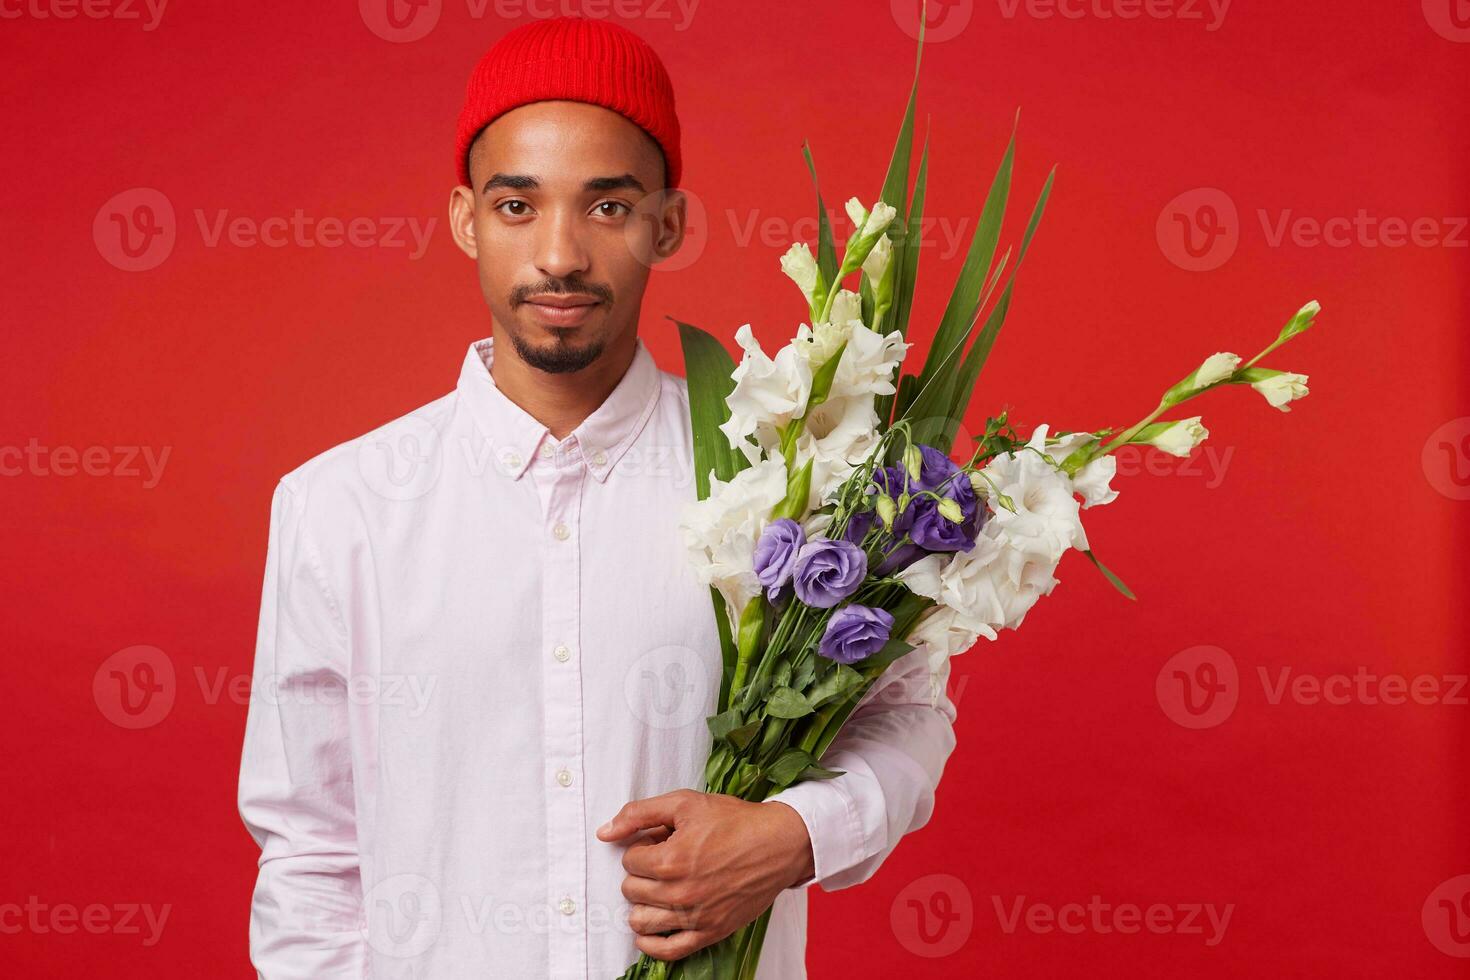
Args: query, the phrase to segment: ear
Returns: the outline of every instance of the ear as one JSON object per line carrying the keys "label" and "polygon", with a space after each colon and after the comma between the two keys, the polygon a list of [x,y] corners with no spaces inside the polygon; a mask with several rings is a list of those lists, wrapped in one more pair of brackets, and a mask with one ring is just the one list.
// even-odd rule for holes
{"label": "ear", "polygon": [[652,246],[654,263],[665,260],[675,254],[681,246],[686,234],[687,226],[687,202],[685,194],[680,189],[667,189],[661,192],[663,198],[658,207],[657,223]]}
{"label": "ear", "polygon": [[470,259],[477,259],[478,251],[474,224],[475,208],[475,195],[471,186],[459,185],[451,191],[449,206],[450,230],[456,244]]}

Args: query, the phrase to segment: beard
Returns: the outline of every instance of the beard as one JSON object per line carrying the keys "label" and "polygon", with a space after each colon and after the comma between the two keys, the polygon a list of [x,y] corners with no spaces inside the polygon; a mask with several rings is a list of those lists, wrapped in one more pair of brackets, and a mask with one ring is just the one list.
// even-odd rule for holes
{"label": "beard", "polygon": [[563,373],[579,371],[595,362],[603,353],[605,346],[604,339],[598,338],[584,345],[574,345],[567,342],[567,333],[557,332],[555,341],[548,346],[540,346],[530,343],[523,338],[519,331],[508,330],[509,338],[519,357],[530,366],[548,373]]}

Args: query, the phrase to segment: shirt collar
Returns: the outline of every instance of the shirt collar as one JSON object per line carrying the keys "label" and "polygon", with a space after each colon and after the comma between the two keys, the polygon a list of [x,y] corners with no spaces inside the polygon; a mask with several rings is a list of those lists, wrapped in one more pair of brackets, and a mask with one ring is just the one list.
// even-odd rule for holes
{"label": "shirt collar", "polygon": [[[659,370],[641,337],[635,339],[635,353],[630,365],[611,393],[571,434],[585,464],[596,479],[603,483],[637,436],[653,410],[660,387]],[[525,473],[544,439],[551,439],[550,430],[502,392],[495,384],[489,369],[493,359],[494,336],[471,343],[465,357],[456,389],[468,401],[476,423],[488,440],[500,471],[517,480]]]}

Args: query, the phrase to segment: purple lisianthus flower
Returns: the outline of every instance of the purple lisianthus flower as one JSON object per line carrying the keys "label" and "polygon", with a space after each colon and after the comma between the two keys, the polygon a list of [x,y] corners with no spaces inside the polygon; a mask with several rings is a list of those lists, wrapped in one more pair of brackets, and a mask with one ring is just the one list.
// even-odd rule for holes
{"label": "purple lisianthus flower", "polygon": [[909,507],[913,514],[907,530],[914,541],[929,552],[969,551],[972,547],[988,512],[978,499],[968,477],[956,468],[952,478],[947,480],[939,491],[942,496],[956,502],[960,506],[961,519],[957,524],[940,513],[940,501],[928,496],[916,497]]}
{"label": "purple lisianthus flower", "polygon": [[920,443],[918,447],[921,459],[920,473],[917,481],[911,481],[911,489],[928,490],[937,490],[953,474],[960,468],[947,454],[934,447]]}
{"label": "purple lisianthus flower", "polygon": [[790,582],[799,550],[806,542],[805,533],[800,524],[791,518],[781,518],[766,525],[756,545],[753,557],[754,570],[760,583],[766,588],[768,598],[774,602],[780,590]]}
{"label": "purple lisianthus flower", "polygon": [[850,541],[821,538],[810,541],[801,547],[797,555],[793,572],[793,584],[797,597],[804,603],[815,608],[832,608],[856,591],[867,575],[867,557],[863,549]]}
{"label": "purple lisianthus flower", "polygon": [[894,622],[892,614],[880,608],[851,603],[835,612],[829,620],[817,650],[821,655],[840,663],[851,664],[879,652],[889,639]]}

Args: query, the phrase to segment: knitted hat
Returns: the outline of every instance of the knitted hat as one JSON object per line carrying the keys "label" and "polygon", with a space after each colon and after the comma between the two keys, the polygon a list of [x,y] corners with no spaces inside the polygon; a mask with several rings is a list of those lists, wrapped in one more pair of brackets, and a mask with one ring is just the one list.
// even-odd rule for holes
{"label": "knitted hat", "polygon": [[680,132],[672,87],[665,68],[651,46],[632,31],[609,21],[563,16],[530,22],[511,31],[494,44],[472,72],[457,128],[456,164],[461,184],[470,185],[468,150],[479,133],[497,117],[519,106],[545,100],[569,100],[595,104],[617,112],[644,129],[661,147],[666,162],[668,187],[676,187],[681,175]]}

